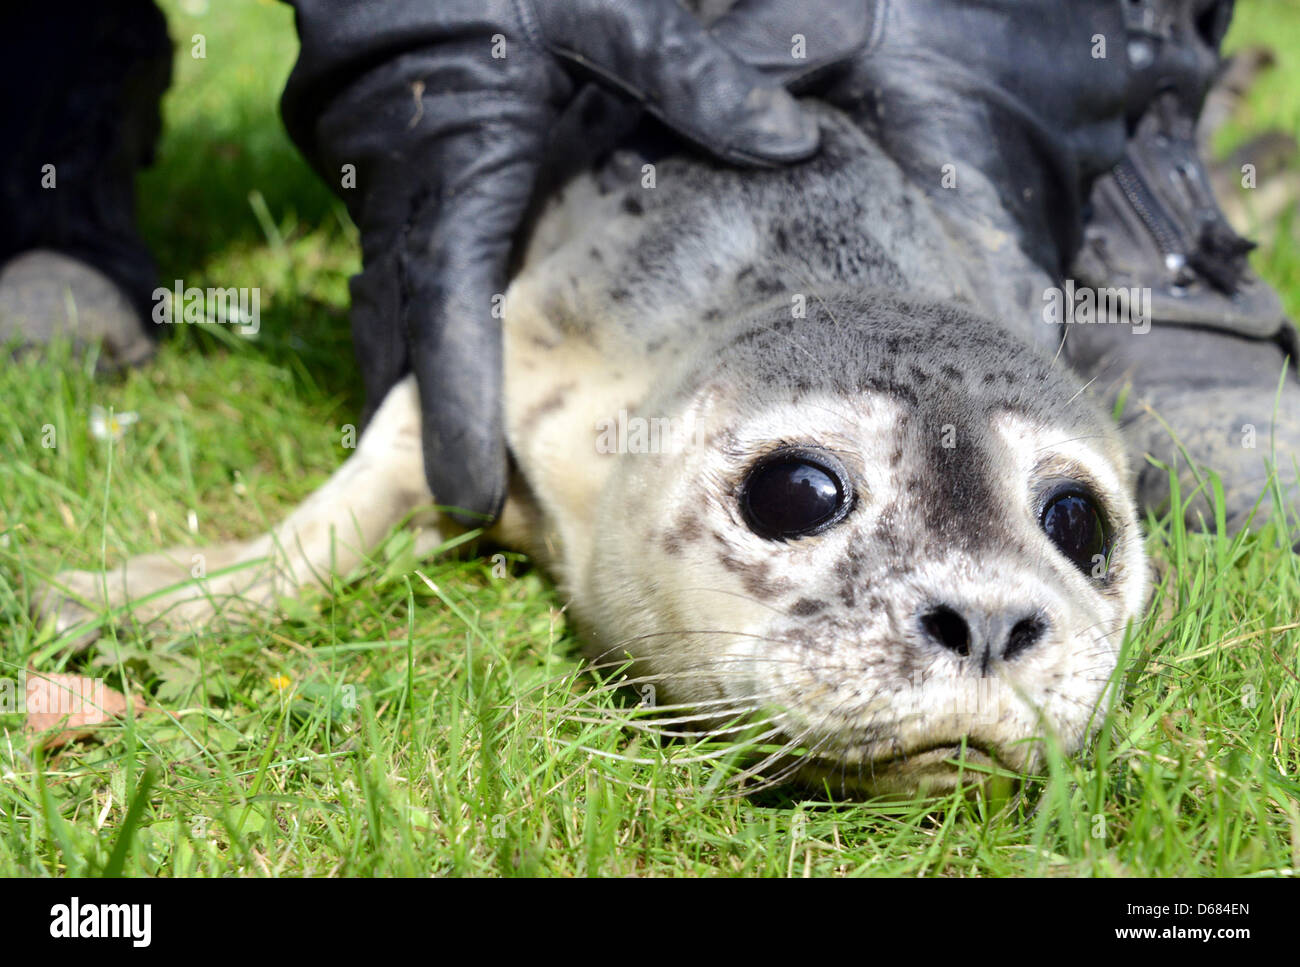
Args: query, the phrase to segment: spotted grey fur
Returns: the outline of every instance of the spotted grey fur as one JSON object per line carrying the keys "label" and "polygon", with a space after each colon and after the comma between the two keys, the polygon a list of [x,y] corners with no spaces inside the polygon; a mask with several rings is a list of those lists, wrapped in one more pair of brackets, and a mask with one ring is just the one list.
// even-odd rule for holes
{"label": "spotted grey fur", "polygon": [[[947,787],[954,781],[953,756],[964,743],[968,762],[1031,768],[1048,740],[1076,750],[1094,728],[1126,625],[1143,607],[1147,576],[1124,453],[1114,429],[1070,375],[1040,348],[1050,340],[1028,295],[1052,284],[981,204],[908,178],[867,133],[830,108],[812,106],[823,128],[823,148],[814,160],[797,168],[741,172],[688,156],[654,163],[652,188],[641,160],[625,154],[563,186],[540,216],[505,302],[507,430],[517,472],[495,538],[528,551],[555,576],[597,660],[631,658],[662,701],[698,705],[723,719],[747,714],[801,754],[801,774],[865,791]],[[204,549],[209,575],[241,561],[255,565],[135,603],[145,620],[207,621],[216,602],[232,610],[261,609],[336,570],[347,572],[399,521],[432,499],[424,488],[415,392],[409,379],[391,393],[345,466],[274,532],[246,543]],[[747,469],[763,455],[788,444],[834,452],[852,480],[854,506],[840,524],[814,537],[783,541],[760,538],[742,520],[737,497]],[[1098,494],[1116,548],[1104,576],[1082,574],[1045,537],[1037,516],[1047,488],[1065,478]],[[47,605],[66,627],[84,614],[70,600],[141,598],[188,576],[193,549],[133,559],[105,575],[66,573]],[[974,615],[1022,615],[1034,630],[1032,647],[991,646],[960,655],[925,637],[917,616],[940,604]],[[598,434],[620,416],[690,424],[689,444],[647,452],[604,452]],[[418,520],[429,546],[450,525],[427,513]],[[970,174],[967,192],[988,191]]]}

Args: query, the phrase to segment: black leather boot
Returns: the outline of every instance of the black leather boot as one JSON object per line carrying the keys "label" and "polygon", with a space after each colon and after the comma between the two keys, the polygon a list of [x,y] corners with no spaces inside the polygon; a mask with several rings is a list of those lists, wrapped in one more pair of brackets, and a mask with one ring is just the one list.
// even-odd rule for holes
{"label": "black leather boot", "polygon": [[[1300,381],[1296,377],[1297,336],[1274,291],[1254,274],[1245,258],[1253,246],[1233,232],[1215,200],[1206,167],[1197,151],[1196,122],[1218,62],[1218,50],[1232,11],[1232,0],[1146,0],[1125,4],[1129,30],[1128,53],[1133,72],[1129,97],[1131,134],[1125,157],[1093,186],[1084,244],[1070,272],[1079,286],[1135,288],[1149,297],[1149,319],[1068,327],[1065,357],[1112,401],[1125,398],[1121,422],[1128,439],[1142,506],[1161,513],[1170,498],[1170,474],[1147,457],[1179,470],[1181,494],[1197,493],[1185,506],[1185,518],[1190,526],[1214,526],[1209,471],[1222,480],[1228,529],[1246,526],[1259,502],[1256,524],[1268,518],[1276,490],[1293,511],[1299,501],[1296,461],[1300,460]],[[1268,486],[1275,470],[1278,488]]]}

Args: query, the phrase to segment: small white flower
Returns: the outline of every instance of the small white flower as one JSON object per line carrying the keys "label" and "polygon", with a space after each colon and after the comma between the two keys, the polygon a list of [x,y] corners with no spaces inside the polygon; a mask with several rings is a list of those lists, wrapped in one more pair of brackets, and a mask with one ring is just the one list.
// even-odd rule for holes
{"label": "small white flower", "polygon": [[90,419],[90,433],[94,438],[102,440],[120,440],[124,436],[126,428],[139,421],[139,415],[135,412],[110,413],[100,406],[96,405],[92,407]]}

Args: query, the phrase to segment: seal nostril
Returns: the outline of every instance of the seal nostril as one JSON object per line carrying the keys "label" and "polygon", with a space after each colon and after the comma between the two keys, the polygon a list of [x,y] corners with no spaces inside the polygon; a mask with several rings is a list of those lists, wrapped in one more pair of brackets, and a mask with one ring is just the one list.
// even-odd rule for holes
{"label": "seal nostril", "polygon": [[1009,660],[1021,652],[1028,649],[1037,643],[1042,637],[1046,630],[1046,624],[1039,617],[1029,617],[1016,623],[1009,634],[1003,653],[1003,658]]}
{"label": "seal nostril", "polygon": [[921,619],[922,627],[930,638],[959,655],[964,657],[970,654],[970,632],[968,624],[962,616],[948,606],[940,606],[924,615]]}

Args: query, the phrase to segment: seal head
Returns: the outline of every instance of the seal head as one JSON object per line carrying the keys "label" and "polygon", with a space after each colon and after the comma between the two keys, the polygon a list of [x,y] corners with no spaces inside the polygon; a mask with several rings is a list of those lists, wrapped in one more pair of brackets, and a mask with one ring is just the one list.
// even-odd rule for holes
{"label": "seal head", "polygon": [[855,793],[942,790],[958,780],[953,760],[964,747],[966,764],[1032,769],[1049,740],[1076,751],[1097,726],[1126,625],[1145,605],[1147,577],[1124,451],[1113,428],[1065,369],[997,326],[949,303],[902,303],[886,296],[840,293],[810,301],[807,319],[791,321],[788,303],[778,301],[740,321],[642,403],[643,411],[693,429],[686,446],[620,455],[598,498],[599,530],[584,574],[574,576],[575,605],[600,660],[630,657],[656,687],[656,702],[691,704],[726,722],[744,716],[805,778]]}

